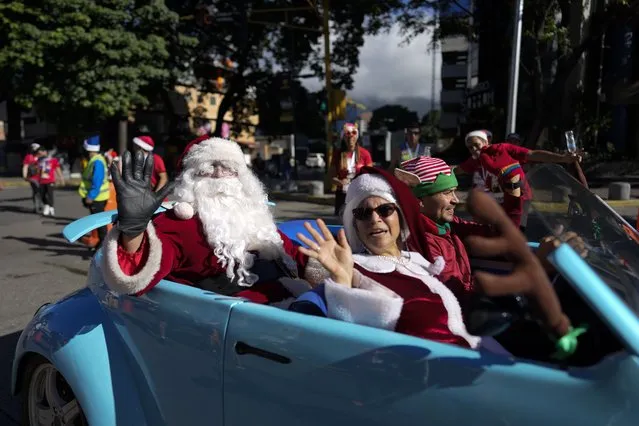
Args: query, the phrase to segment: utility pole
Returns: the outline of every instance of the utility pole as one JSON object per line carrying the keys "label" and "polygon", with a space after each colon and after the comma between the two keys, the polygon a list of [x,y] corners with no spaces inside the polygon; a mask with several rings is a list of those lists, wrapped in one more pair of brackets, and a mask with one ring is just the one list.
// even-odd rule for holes
{"label": "utility pole", "polygon": [[323,0],[323,25],[324,47],[325,75],[326,96],[327,108],[327,114],[325,126],[326,138],[326,170],[324,186],[324,192],[328,193],[333,184],[330,178],[330,167],[333,153],[332,132],[333,109],[332,94],[332,81],[331,64],[330,41],[329,12],[329,0]]}
{"label": "utility pole", "polygon": [[512,47],[511,60],[510,83],[509,90],[509,102],[507,124],[506,134],[517,132],[516,131],[517,102],[518,94],[519,71],[521,47],[522,25],[524,4],[524,0],[518,0],[514,10],[514,16],[513,20],[514,26],[513,43]]}

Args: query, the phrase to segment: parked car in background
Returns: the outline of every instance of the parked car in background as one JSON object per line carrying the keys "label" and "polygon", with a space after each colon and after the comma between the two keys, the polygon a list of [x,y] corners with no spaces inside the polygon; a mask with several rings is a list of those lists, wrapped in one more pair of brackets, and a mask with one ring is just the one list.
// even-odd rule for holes
{"label": "parked car in background", "polygon": [[326,166],[326,164],[323,153],[309,153],[308,155],[305,163],[307,167],[312,168],[322,168]]}

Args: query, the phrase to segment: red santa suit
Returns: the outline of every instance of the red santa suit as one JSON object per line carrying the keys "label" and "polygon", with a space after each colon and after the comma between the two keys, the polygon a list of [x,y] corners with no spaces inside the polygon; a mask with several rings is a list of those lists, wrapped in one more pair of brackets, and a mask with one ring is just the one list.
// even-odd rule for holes
{"label": "red santa suit", "polygon": [[[141,295],[149,291],[163,278],[186,285],[199,286],[202,281],[225,276],[233,282],[230,294],[260,303],[285,303],[310,288],[308,284],[301,286],[299,280],[289,286],[298,277],[321,281],[321,268],[318,263],[310,263],[291,240],[277,230],[265,204],[266,196],[259,180],[246,168],[242,151],[236,143],[220,139],[199,138],[188,146],[181,162],[184,166],[175,191],[176,196],[183,201],[177,203],[173,209],[155,216],[147,226],[142,243],[136,252],[128,253],[120,243],[120,232],[116,226],[110,231],[105,242],[103,261],[104,278],[110,288],[120,293]],[[274,263],[281,273],[277,279],[263,281],[253,272],[254,262],[262,259]],[[224,178],[210,177],[214,173],[235,169],[239,170],[236,178]],[[224,192],[208,194],[214,184],[225,186],[228,182],[235,184]],[[242,239],[244,234],[238,233],[236,229],[244,226],[248,228],[246,244]],[[230,223],[227,227],[224,219],[216,221],[217,217],[227,218]],[[227,165],[222,168],[217,164],[221,162]],[[233,242],[228,235],[235,235]]]}
{"label": "red santa suit", "polygon": [[[522,215],[525,215],[524,206],[531,199],[532,195],[522,165],[526,163],[530,150],[524,147],[506,143],[486,145],[481,151],[478,160],[470,158],[459,165],[460,169],[471,175],[481,168],[496,176],[504,194],[503,207],[508,216],[512,219],[516,226],[520,226],[522,221]],[[475,136],[472,131],[467,137]]]}

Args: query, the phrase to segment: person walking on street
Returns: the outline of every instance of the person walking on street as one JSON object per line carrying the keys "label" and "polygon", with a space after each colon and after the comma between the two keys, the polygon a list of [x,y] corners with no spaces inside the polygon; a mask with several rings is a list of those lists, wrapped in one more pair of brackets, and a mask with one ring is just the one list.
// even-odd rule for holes
{"label": "person walking on street", "polygon": [[56,176],[60,185],[64,186],[64,178],[59,160],[56,158],[51,156],[43,146],[38,149],[39,156],[38,161],[38,177],[39,181],[41,198],[44,204],[43,210],[42,212],[43,216],[55,216],[54,195],[54,188],[56,184]]}
{"label": "person walking on street", "polygon": [[[168,175],[163,158],[159,154],[153,153],[153,170],[151,178],[151,185],[154,191],[157,192],[165,186],[168,182]],[[133,142],[135,146],[135,152],[142,151],[146,157],[153,152],[155,146],[154,140],[149,136],[140,136],[133,139]]]}
{"label": "person walking on street", "polygon": [[42,201],[38,176],[38,150],[41,144],[35,143],[30,144],[30,152],[26,154],[23,160],[22,173],[22,177],[30,184],[32,192],[32,197],[34,208],[33,207],[34,213],[40,213],[42,209]]}
{"label": "person walking on street", "polygon": [[[103,212],[110,195],[109,182],[107,172],[107,163],[104,157],[100,153],[100,140],[99,136],[93,136],[84,141],[83,147],[89,158],[87,165],[83,171],[82,180],[78,191],[82,199],[83,205],[93,214]],[[99,248],[103,241],[106,235],[106,228],[102,227],[97,230],[99,241],[95,249]]]}

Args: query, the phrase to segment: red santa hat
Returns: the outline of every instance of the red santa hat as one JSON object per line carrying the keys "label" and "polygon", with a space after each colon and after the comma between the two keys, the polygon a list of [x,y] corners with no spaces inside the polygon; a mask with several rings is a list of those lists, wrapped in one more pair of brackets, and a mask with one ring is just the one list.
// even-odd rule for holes
{"label": "red santa hat", "polygon": [[487,142],[489,142],[491,138],[489,136],[488,132],[485,130],[475,130],[470,132],[466,135],[465,139],[466,143],[469,139],[473,137],[477,137]]}
{"label": "red santa hat", "polygon": [[155,144],[153,140],[150,136],[140,136],[133,139],[133,143],[144,150],[150,152],[154,150],[154,146]]}
{"label": "red santa hat", "polygon": [[[178,161],[177,170],[181,173],[185,170],[196,166],[203,161],[212,162],[222,162],[233,167],[237,172],[248,170],[242,149],[239,144],[231,140],[204,135],[197,138],[188,144]],[[190,203],[182,202],[177,202],[173,208],[174,212],[178,218],[186,220],[192,218],[195,212],[193,207]]]}
{"label": "red santa hat", "polygon": [[359,132],[356,124],[347,122],[343,125],[340,136],[343,140],[346,132],[353,132],[357,135],[359,135]]}

